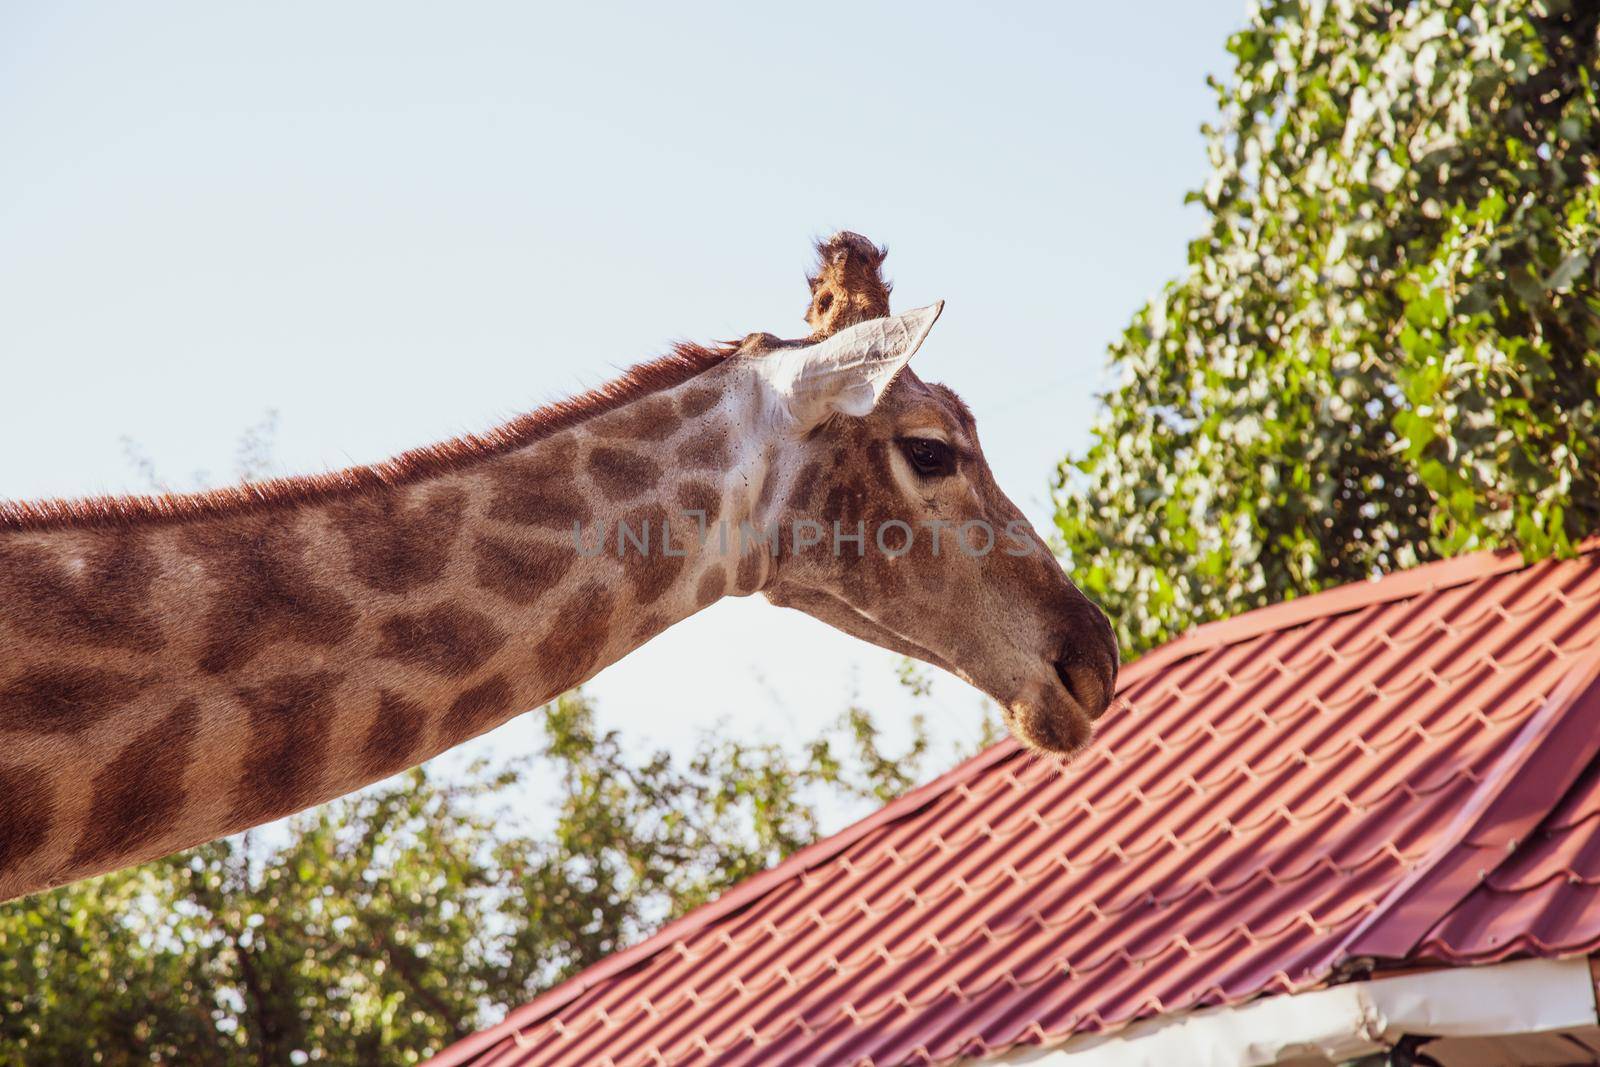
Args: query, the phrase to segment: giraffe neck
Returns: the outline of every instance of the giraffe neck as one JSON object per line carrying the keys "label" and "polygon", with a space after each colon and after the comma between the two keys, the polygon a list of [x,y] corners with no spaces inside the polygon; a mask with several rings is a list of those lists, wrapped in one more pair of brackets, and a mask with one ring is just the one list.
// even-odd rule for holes
{"label": "giraffe neck", "polygon": [[728,363],[517,449],[404,484],[161,523],[0,533],[0,900],[149,859],[297,811],[419,763],[581,683],[664,629],[728,593],[751,593],[765,582],[770,560],[739,538],[718,538],[718,529],[737,530],[758,511],[772,451],[761,435],[760,397]]}

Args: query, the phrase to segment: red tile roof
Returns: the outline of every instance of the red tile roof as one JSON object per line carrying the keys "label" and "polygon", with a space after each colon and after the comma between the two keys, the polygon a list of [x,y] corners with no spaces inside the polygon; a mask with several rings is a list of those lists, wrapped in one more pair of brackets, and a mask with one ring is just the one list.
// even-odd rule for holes
{"label": "red tile roof", "polygon": [[503,1023],[446,1049],[435,1065],[854,1064],[940,1063],[1117,1027],[1138,1018],[1319,986],[1372,960],[1466,964],[1524,955],[1587,953],[1600,945],[1600,541],[1575,559],[1524,566],[1515,555],[1474,555],[1315,595],[1200,628],[1124,669],[1119,708],[1105,718],[1094,746],[1067,767],[1002,744],[512,1012]]}

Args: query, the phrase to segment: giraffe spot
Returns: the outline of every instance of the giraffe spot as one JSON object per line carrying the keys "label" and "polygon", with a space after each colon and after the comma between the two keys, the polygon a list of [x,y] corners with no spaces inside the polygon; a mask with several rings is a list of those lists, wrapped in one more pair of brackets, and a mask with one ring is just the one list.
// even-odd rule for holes
{"label": "giraffe spot", "polygon": [[881,440],[872,440],[867,447],[867,461],[866,470],[876,483],[884,489],[893,492],[895,484],[892,465],[889,459],[887,444]]}
{"label": "giraffe spot", "polygon": [[684,469],[695,471],[724,470],[731,464],[731,453],[726,435],[721,433],[716,433],[687,440],[676,449],[675,458]]}
{"label": "giraffe spot", "polygon": [[530,604],[556,585],[572,566],[577,554],[571,545],[555,545],[541,542],[515,541],[486,536],[478,539],[475,547],[476,555],[475,577],[479,586],[518,604]]}
{"label": "giraffe spot", "polygon": [[0,691],[0,731],[11,730],[48,734],[82,732],[136,696],[147,682],[130,674],[100,669],[63,665],[32,668]]}
{"label": "giraffe spot", "polygon": [[490,476],[493,492],[487,511],[488,517],[497,521],[569,532],[575,524],[586,524],[592,521],[593,513],[588,503],[572,491],[570,484],[573,469],[570,457],[553,469],[542,462],[545,452],[542,448],[537,458],[522,457],[498,462]]}
{"label": "giraffe spot", "polygon": [[119,648],[148,653],[161,649],[165,643],[159,623],[149,606],[149,596],[160,567],[136,534],[121,532],[92,534],[91,547],[70,562],[63,550],[50,551],[37,545],[0,543],[0,599],[11,622],[29,636],[86,646]]}
{"label": "giraffe spot", "polygon": [[381,626],[379,656],[456,677],[467,675],[491,658],[507,640],[508,635],[485,614],[460,606],[446,604],[422,612],[397,615],[385,621]]}
{"label": "giraffe spot", "polygon": [[764,451],[763,464],[765,471],[757,498],[756,507],[757,514],[770,514],[769,510],[775,494],[779,479],[772,474],[776,464],[776,449],[769,445]]}
{"label": "giraffe spot", "polygon": [[15,766],[0,766],[0,871],[15,872],[16,865],[34,853],[44,842],[54,820],[54,806],[48,779],[45,775]]}
{"label": "giraffe spot", "polygon": [[[703,524],[709,530],[714,527],[720,515],[721,495],[715,488],[704,482],[688,482],[680,487],[677,494],[678,504],[684,513],[698,512],[703,513]],[[699,530],[697,523],[696,533],[698,536]]]}
{"label": "giraffe spot", "polygon": [[662,474],[659,464],[645,456],[622,449],[599,447],[591,452],[588,461],[589,473],[603,494],[609,499],[617,501],[630,499],[652,489]]}
{"label": "giraffe spot", "polygon": [[456,743],[477,735],[495,726],[512,708],[515,693],[504,674],[496,674],[459,695],[441,718],[441,735]]}
{"label": "giraffe spot", "polygon": [[702,608],[714,602],[723,596],[726,586],[726,573],[722,565],[714,565],[703,574],[697,586],[696,597],[696,605]]}
{"label": "giraffe spot", "polygon": [[822,471],[822,464],[813,459],[803,466],[792,487],[786,503],[789,510],[799,512],[808,511]]}
{"label": "giraffe spot", "polygon": [[577,590],[554,614],[554,624],[537,651],[537,667],[546,689],[552,693],[563,691],[585,680],[598,662],[609,635],[615,600],[614,594],[602,582],[592,582]]}
{"label": "giraffe spot", "polygon": [[315,802],[328,754],[328,745],[333,717],[333,696],[341,677],[335,672],[322,671],[280,676],[261,685],[236,691],[246,709],[250,736],[250,753],[246,776],[233,791],[232,825],[243,828],[286,815]]}
{"label": "giraffe spot", "polygon": [[632,640],[637,644],[641,644],[658,634],[668,626],[669,622],[667,618],[661,614],[653,612],[642,617],[636,625],[632,634]]}
{"label": "giraffe spot", "polygon": [[357,496],[333,506],[331,520],[348,540],[352,555],[352,572],[364,585],[384,593],[403,594],[436,582],[443,576],[449,559],[448,552],[461,527],[466,507],[465,491],[446,487],[408,505],[404,494],[394,490]]}
{"label": "giraffe spot", "polygon": [[754,592],[760,587],[763,571],[762,556],[758,550],[747,550],[742,555],[735,575],[735,589],[739,595],[748,595]]}
{"label": "giraffe spot", "polygon": [[679,393],[677,404],[679,413],[685,418],[696,418],[704,414],[717,404],[721,397],[721,392],[716,388],[708,386],[700,386],[683,390]]}
{"label": "giraffe spot", "polygon": [[[618,547],[625,573],[633,588],[634,599],[639,606],[651,605],[668,590],[685,568],[687,553],[698,537],[698,528],[685,528],[681,522],[678,530],[671,530],[665,509],[659,503],[637,507],[618,521]],[[624,524],[630,531],[643,532],[647,540],[642,549],[622,536]]]}
{"label": "giraffe spot", "polygon": [[304,645],[327,647],[343,643],[355,628],[356,612],[346,599],[318,584],[302,559],[306,546],[305,538],[270,518],[257,518],[191,528],[179,541],[183,550],[201,561],[218,588],[202,627],[207,636],[198,662],[202,671],[213,674],[227,673],[246,665],[261,649],[274,642],[289,641]]}
{"label": "giraffe spot", "polygon": [[680,419],[674,412],[674,406],[671,398],[661,395],[654,395],[639,400],[586,426],[596,435],[608,438],[647,441],[661,441],[671,436],[680,425]]}
{"label": "giraffe spot", "polygon": [[[905,575],[907,565],[900,560],[873,552],[872,558],[878,560],[873,569],[877,593],[876,597],[880,599],[897,599],[905,594],[907,590]],[[898,535],[899,531],[893,531],[885,537],[885,543],[894,546],[894,542],[889,539]]]}
{"label": "giraffe spot", "polygon": [[171,829],[188,798],[182,778],[192,759],[199,718],[198,704],[192,699],[182,701],[159,722],[147,728],[125,746],[92,780],[93,797],[85,829],[76,846],[71,862],[73,866],[104,869],[120,858],[133,856]]}
{"label": "giraffe spot", "polygon": [[369,725],[363,740],[362,757],[365,774],[370,777],[385,777],[413,765],[428,715],[424,706],[388,690],[381,690],[379,696],[377,713]]}
{"label": "giraffe spot", "polygon": [[[822,520],[831,532],[833,523],[838,524],[842,532],[854,533],[858,524],[864,523],[865,492],[857,486],[838,482],[827,492],[822,509]],[[847,551],[844,555],[855,555]]]}

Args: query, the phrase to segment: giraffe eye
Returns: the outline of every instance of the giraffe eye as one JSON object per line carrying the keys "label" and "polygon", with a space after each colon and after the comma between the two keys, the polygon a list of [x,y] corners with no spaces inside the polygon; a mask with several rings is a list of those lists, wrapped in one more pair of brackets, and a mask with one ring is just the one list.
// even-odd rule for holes
{"label": "giraffe eye", "polygon": [[902,438],[900,444],[905,457],[918,475],[927,478],[943,477],[953,473],[955,467],[953,451],[947,443],[936,438]]}

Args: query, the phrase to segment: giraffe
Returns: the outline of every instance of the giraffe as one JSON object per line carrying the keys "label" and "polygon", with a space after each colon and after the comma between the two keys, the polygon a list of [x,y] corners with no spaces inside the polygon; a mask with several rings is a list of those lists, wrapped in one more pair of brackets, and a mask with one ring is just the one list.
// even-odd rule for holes
{"label": "giraffe", "polygon": [[[178,851],[323,802],[419,763],[579,684],[674,623],[726,596],[760,594],[854,635],[945,668],[995,697],[1013,734],[1039,753],[1069,753],[1083,746],[1114,692],[1118,652],[1107,620],[1072,584],[988,471],[969,410],[950,389],[923,382],[905,365],[937,320],[942,304],[891,316],[879,247],[844,232],[822,243],[806,316],[812,334],[796,341],[759,333],[720,347],[683,346],[603,387],[479,434],[408,453],[379,465],[194,494],[0,504],[0,900]],[[976,553],[985,525],[1006,549]]]}

